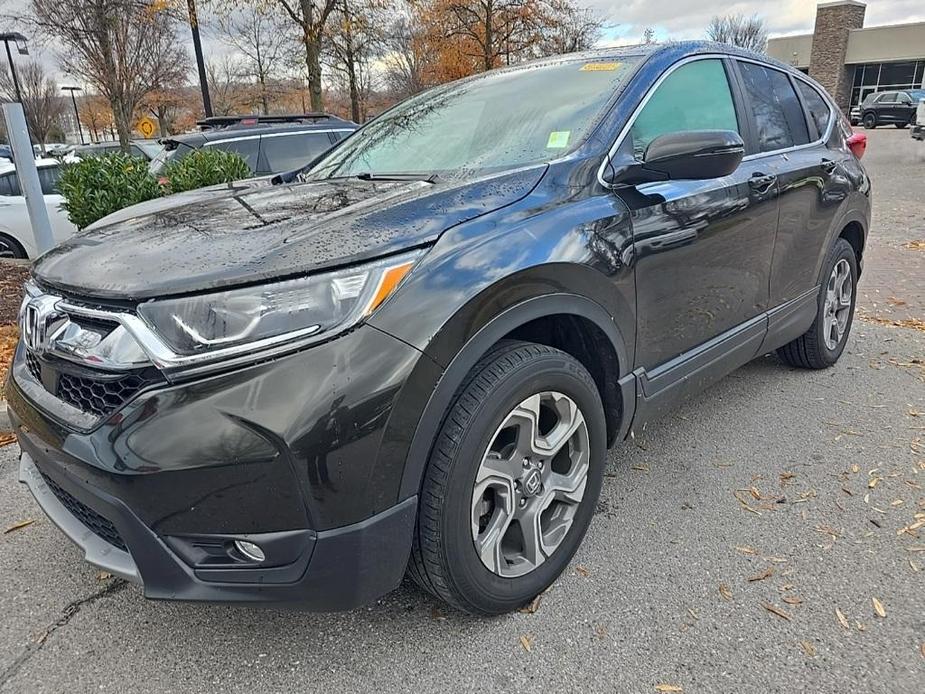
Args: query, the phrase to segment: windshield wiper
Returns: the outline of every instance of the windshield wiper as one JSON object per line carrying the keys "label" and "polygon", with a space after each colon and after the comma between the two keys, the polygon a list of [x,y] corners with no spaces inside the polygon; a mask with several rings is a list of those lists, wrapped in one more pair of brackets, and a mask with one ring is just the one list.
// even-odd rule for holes
{"label": "windshield wiper", "polygon": [[433,183],[438,179],[438,174],[416,173],[381,173],[363,172],[356,175],[356,178],[366,181],[425,181],[429,183]]}

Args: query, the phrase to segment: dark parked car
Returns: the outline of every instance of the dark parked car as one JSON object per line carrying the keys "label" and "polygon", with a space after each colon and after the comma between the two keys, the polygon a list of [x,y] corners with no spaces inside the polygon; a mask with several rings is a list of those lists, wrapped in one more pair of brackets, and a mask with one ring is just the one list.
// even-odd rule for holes
{"label": "dark parked car", "polygon": [[[63,155],[65,160],[77,160],[89,157],[106,155],[121,152],[121,147],[118,141],[73,146]],[[130,145],[130,154],[135,157],[143,158],[149,161],[156,157],[163,148],[154,140],[131,140]]]}
{"label": "dark parked car", "polygon": [[322,113],[291,116],[249,116],[215,117],[200,121],[200,132],[163,139],[164,151],[151,164],[151,172],[157,174],[166,163],[179,160],[198,148],[212,148],[239,153],[256,176],[285,172],[307,164],[358,128],[355,123]]}
{"label": "dark parked car", "polygon": [[209,190],[162,199],[141,217],[101,223],[39,258],[22,312],[22,335],[7,388],[22,453],[20,474],[48,515],[82,548],[88,561],[144,586],[149,598],[281,603],[312,609],[346,609],[365,603],[396,587],[407,570],[421,586],[461,609],[484,615],[511,611],[545,589],[566,567],[589,526],[601,486],[608,449],[653,418],[758,355],[775,351],[793,367],[820,369],[836,364],[849,337],[870,216],[870,182],[858,159],[864,145],[819,85],[783,63],[715,44],[673,43],[564,56],[483,74],[415,96],[362,128],[292,182]]}
{"label": "dark parked car", "polygon": [[925,90],[901,90],[875,93],[868,96],[861,105],[861,121],[866,129],[872,129],[882,125],[894,125],[898,128],[904,128],[915,123],[917,105],[921,99],[925,99]]}

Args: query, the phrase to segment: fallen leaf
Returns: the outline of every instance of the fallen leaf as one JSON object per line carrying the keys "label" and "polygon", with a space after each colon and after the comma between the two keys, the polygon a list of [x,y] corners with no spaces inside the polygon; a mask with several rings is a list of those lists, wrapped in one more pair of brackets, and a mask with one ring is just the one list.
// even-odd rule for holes
{"label": "fallen leaf", "polygon": [[638,471],[649,472],[650,470],[649,466],[644,464],[643,464],[632,465],[631,469]]}
{"label": "fallen leaf", "polygon": [[679,685],[665,684],[656,684],[655,687],[656,691],[664,693],[678,693],[683,692],[683,688]]}
{"label": "fallen leaf", "polygon": [[921,655],[922,653],[923,658],[925,658],[925,643],[922,643],[920,647]]}
{"label": "fallen leaf", "polygon": [[535,614],[539,607],[540,603],[542,599],[542,594],[535,597],[530,603],[520,608],[520,613],[531,614]]}
{"label": "fallen leaf", "polygon": [[590,576],[590,572],[587,568],[582,565],[577,565],[575,568],[575,573],[583,577],[587,577]]}
{"label": "fallen leaf", "polygon": [[803,603],[802,599],[798,597],[794,596],[785,596],[783,599],[784,602],[791,605],[798,605]]}
{"label": "fallen leaf", "polygon": [[773,567],[767,567],[764,571],[752,576],[747,579],[750,582],[755,582],[763,580],[770,578],[773,574]]}
{"label": "fallen leaf", "polygon": [[747,555],[756,555],[758,554],[757,550],[747,546],[736,546],[735,549],[740,552]]}
{"label": "fallen leaf", "polygon": [[873,607],[875,612],[879,617],[884,618],[886,617],[886,612],[884,607],[880,600],[873,596],[872,601]]}
{"label": "fallen leaf", "polygon": [[4,534],[8,534],[31,525],[36,521],[33,519],[29,519],[21,521],[15,523],[4,530]]}
{"label": "fallen leaf", "polygon": [[603,625],[595,625],[594,630],[595,634],[597,638],[602,639],[607,636],[607,628]]}
{"label": "fallen leaf", "polygon": [[12,433],[0,433],[0,447],[3,447],[13,443],[16,441],[16,436]]}
{"label": "fallen leaf", "polygon": [[847,619],[840,609],[836,607],[835,612],[837,618],[840,624],[846,629],[850,629],[849,623]]}
{"label": "fallen leaf", "polygon": [[861,467],[857,464],[853,464],[850,469],[851,472],[855,474],[859,473]]}
{"label": "fallen leaf", "polygon": [[104,581],[112,578],[114,575],[109,572],[105,571],[99,571],[97,575],[97,581]]}
{"label": "fallen leaf", "polygon": [[800,645],[804,651],[808,656],[813,657],[816,655],[816,650],[814,645],[811,642],[803,640],[805,641],[800,641]]}
{"label": "fallen leaf", "polygon": [[722,598],[728,601],[732,601],[732,592],[726,584],[720,584],[719,588],[719,592]]}
{"label": "fallen leaf", "polygon": [[531,653],[534,640],[533,636],[528,634],[529,635],[521,635],[519,638],[521,644],[524,650]]}
{"label": "fallen leaf", "polygon": [[790,615],[774,605],[769,603],[762,603],[762,606],[769,612],[787,621],[792,621],[792,617]]}
{"label": "fallen leaf", "polygon": [[439,608],[435,606],[431,611],[431,618],[440,621],[444,621],[448,618],[443,614]]}

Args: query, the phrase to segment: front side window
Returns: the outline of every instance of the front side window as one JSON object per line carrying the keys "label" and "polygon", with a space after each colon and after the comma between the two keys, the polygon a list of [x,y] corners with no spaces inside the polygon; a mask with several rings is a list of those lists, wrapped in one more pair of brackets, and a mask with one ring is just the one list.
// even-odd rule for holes
{"label": "front side window", "polygon": [[758,152],[769,152],[809,143],[809,139],[807,125],[801,105],[787,75],[783,72],[753,63],[740,62],[739,65],[757,131],[758,145]]}
{"label": "front side window", "polygon": [[816,130],[815,137],[818,138],[823,136],[827,130],[831,115],[831,111],[827,103],[817,90],[801,80],[797,80],[796,83],[810,116],[811,121]]}
{"label": "front side window", "polygon": [[314,178],[355,176],[361,174],[438,174],[443,177],[489,172],[552,161],[577,147],[599,120],[618,87],[628,79],[640,58],[626,56],[592,60],[556,60],[510,69],[493,70],[468,79],[435,88],[404,102],[365,126],[320,161],[305,177]]}
{"label": "front side window", "polygon": [[637,117],[630,131],[635,155],[641,158],[647,146],[658,136],[669,133],[698,130],[728,130],[739,132],[739,128],[732,95],[725,69],[720,59],[704,59],[683,65],[669,74],[656,89]]}

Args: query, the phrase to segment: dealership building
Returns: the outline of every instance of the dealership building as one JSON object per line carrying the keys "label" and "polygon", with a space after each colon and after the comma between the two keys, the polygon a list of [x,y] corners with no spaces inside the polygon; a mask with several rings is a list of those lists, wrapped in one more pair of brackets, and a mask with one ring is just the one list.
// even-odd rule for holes
{"label": "dealership building", "polygon": [[818,4],[813,34],[773,38],[768,41],[768,54],[809,74],[825,87],[845,112],[862,101],[871,92],[925,87],[925,22],[869,27],[864,26],[866,5],[856,0],[840,0]]}

